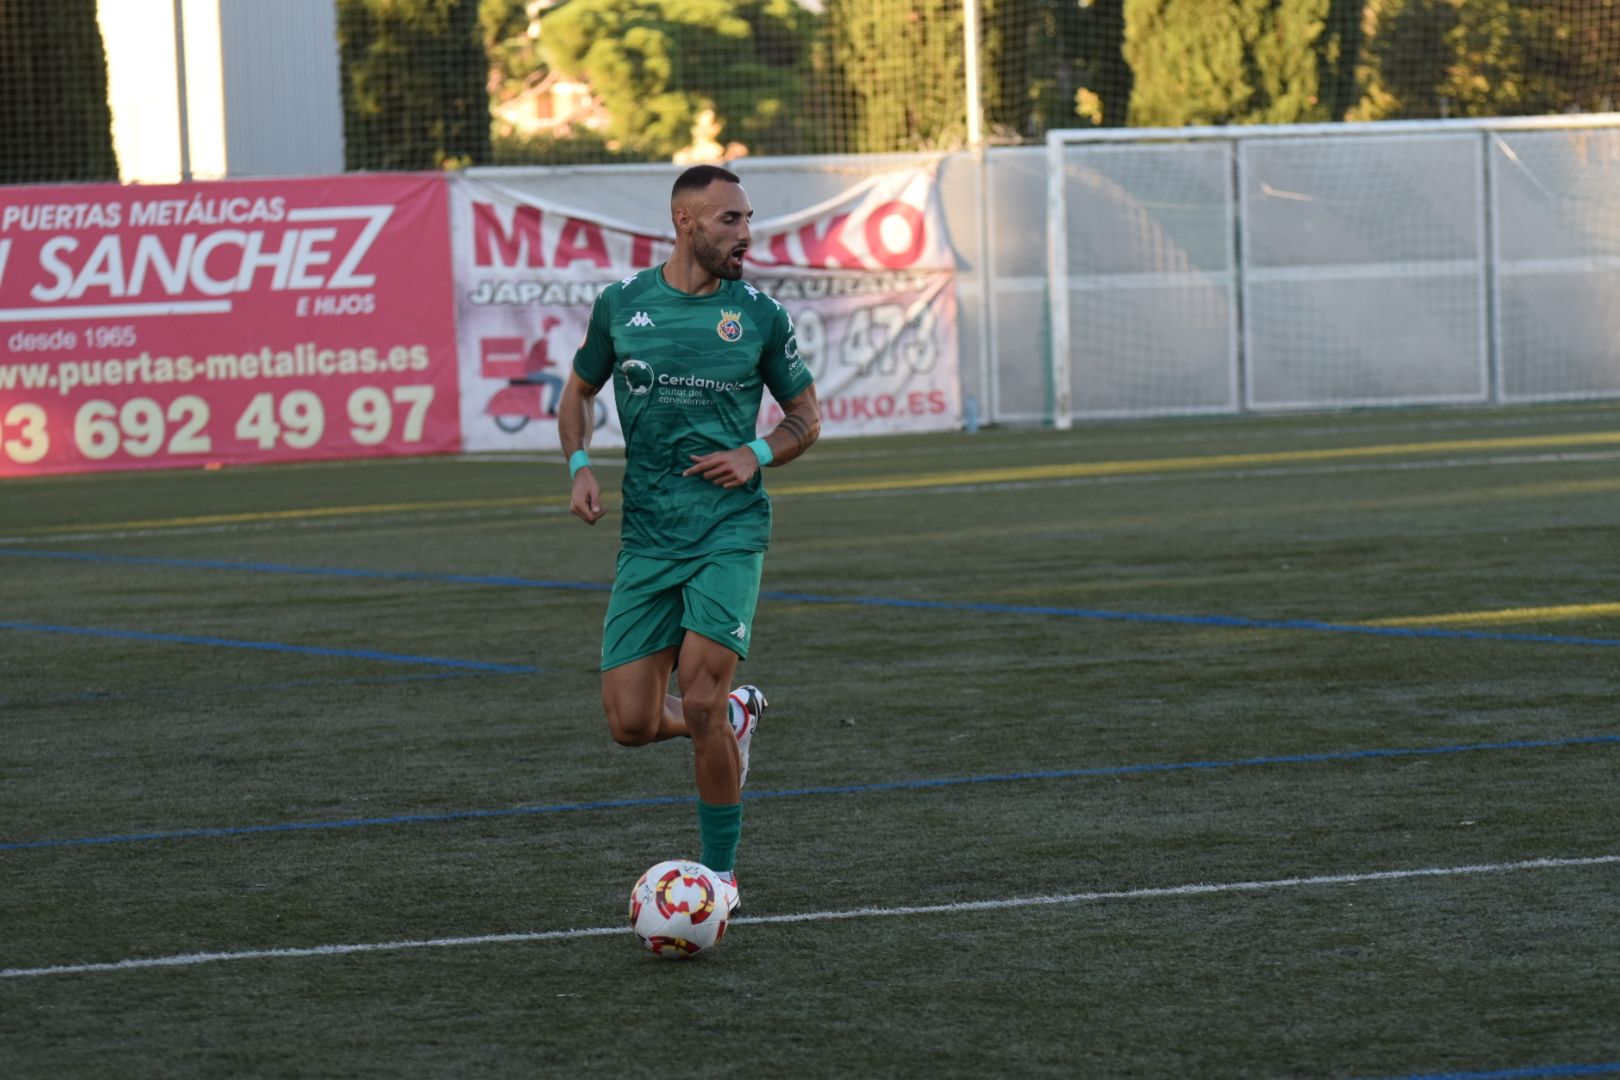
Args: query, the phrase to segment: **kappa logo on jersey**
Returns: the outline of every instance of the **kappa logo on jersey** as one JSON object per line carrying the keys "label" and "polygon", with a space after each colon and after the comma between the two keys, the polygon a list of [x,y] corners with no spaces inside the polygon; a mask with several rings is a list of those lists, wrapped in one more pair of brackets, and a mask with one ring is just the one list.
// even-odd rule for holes
{"label": "kappa logo on jersey", "polygon": [[651,392],[655,380],[653,369],[645,362],[632,358],[627,358],[620,364],[620,372],[625,381],[628,392],[633,396],[644,396]]}
{"label": "kappa logo on jersey", "polygon": [[743,328],[740,321],[741,315],[740,311],[733,312],[722,309],[720,321],[717,326],[717,334],[728,342],[736,342],[743,336]]}
{"label": "kappa logo on jersey", "polygon": [[626,325],[630,327],[654,327],[655,323],[645,311],[637,311],[627,323]]}
{"label": "kappa logo on jersey", "polygon": [[741,641],[747,639],[747,626],[740,621],[738,626],[735,630],[731,631],[731,635]]}

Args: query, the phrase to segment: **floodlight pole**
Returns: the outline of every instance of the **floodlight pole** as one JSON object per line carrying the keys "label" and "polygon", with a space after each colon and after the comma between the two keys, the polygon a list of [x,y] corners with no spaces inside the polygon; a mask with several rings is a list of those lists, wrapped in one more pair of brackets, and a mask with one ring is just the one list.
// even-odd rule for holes
{"label": "floodlight pole", "polygon": [[980,75],[979,15],[978,0],[963,0],[964,28],[966,116],[968,148],[978,153],[983,147],[983,141]]}
{"label": "floodlight pole", "polygon": [[186,55],[183,8],[184,0],[173,0],[173,15],[178,125],[180,180],[188,183],[192,178],[189,144],[188,94],[186,76]]}
{"label": "floodlight pole", "polygon": [[975,160],[977,199],[977,275],[980,293],[979,310],[979,392],[964,401],[964,425],[970,431],[976,430],[981,419],[994,420],[992,374],[994,341],[992,319],[994,294],[989,222],[988,164],[984,140],[980,64],[979,0],[963,0],[965,93],[967,145]]}

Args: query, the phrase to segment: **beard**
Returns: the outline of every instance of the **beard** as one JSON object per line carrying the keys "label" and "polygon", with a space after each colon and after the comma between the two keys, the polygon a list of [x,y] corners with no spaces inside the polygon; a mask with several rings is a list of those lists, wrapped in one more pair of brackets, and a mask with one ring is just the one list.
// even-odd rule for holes
{"label": "beard", "polygon": [[739,280],[742,276],[742,268],[740,262],[734,266],[731,260],[732,253],[736,248],[707,240],[700,236],[695,236],[693,242],[693,255],[700,266],[709,273],[722,280]]}

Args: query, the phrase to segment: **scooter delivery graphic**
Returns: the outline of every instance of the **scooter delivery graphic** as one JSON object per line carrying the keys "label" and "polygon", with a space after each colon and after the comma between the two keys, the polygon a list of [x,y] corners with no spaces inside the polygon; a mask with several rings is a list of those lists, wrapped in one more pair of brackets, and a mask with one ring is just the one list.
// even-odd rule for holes
{"label": "scooter delivery graphic", "polygon": [[[564,381],[559,363],[550,357],[549,334],[562,320],[548,315],[543,321],[540,336],[531,344],[521,337],[489,337],[480,339],[481,372],[486,378],[505,379],[508,384],[494,393],[484,410],[502,431],[516,434],[534,420],[554,420]],[[607,421],[606,403],[597,398],[595,425],[598,429]]]}

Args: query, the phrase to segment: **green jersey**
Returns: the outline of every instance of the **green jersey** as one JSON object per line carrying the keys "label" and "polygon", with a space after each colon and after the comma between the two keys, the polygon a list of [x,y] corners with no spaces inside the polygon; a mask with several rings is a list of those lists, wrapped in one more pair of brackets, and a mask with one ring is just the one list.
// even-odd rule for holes
{"label": "green jersey", "polygon": [[660,265],[610,286],[595,300],[586,334],[572,364],[576,375],[596,388],[611,380],[626,448],[622,540],[624,551],[666,558],[684,558],[721,551],[764,551],[770,538],[771,510],[761,470],[747,484],[727,490],[700,476],[682,476],[695,456],[738,448],[754,439],[763,391],[768,388],[778,402],[790,401],[812,385],[813,377],[798,355],[791,318],[777,302],[744,281],[722,281],[717,291],[702,295],[682,293],[665,282]]}

